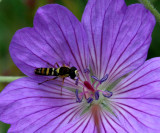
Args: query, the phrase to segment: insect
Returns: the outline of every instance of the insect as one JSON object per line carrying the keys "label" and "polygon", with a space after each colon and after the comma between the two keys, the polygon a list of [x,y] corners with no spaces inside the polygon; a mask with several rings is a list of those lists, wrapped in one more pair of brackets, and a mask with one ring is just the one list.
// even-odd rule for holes
{"label": "insect", "polygon": [[[40,84],[44,83],[44,82],[57,79],[59,77],[63,79],[62,85],[63,87],[64,81],[64,80],[66,77],[70,77],[71,79],[76,80],[75,78],[77,77],[77,79],[79,78],[79,74],[77,68],[75,67],[69,67],[64,65],[60,67],[58,64],[59,63],[56,63],[57,67],[56,69],[56,67],[50,68],[39,68],[35,69],[35,74],[39,75],[48,76],[56,76],[52,79],[50,79],[45,81],[41,83],[38,84]],[[61,88],[61,94],[62,92],[62,87]]]}

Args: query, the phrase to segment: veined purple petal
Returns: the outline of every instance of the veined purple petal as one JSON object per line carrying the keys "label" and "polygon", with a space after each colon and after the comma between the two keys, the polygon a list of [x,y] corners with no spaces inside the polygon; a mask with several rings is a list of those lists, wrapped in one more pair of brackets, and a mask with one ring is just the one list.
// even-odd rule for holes
{"label": "veined purple petal", "polygon": [[92,118],[91,114],[85,114],[85,115],[73,122],[69,124],[60,130],[58,131],[61,133],[72,133],[76,132],[79,133],[83,132],[86,133],[88,132],[93,133],[97,133],[96,130],[96,126],[94,122],[93,117]]}
{"label": "veined purple petal", "polygon": [[88,44],[87,35],[82,25],[74,15],[66,8],[62,6],[55,4],[52,4],[40,7],[35,16],[34,22],[34,26],[37,32],[43,36],[44,36],[48,43],[51,43],[56,49],[63,57],[62,59],[66,62],[70,63],[71,62],[73,66],[77,67],[78,71],[79,69],[82,73],[79,75],[83,75],[83,71],[88,67]]}
{"label": "veined purple petal", "polygon": [[[95,120],[93,116],[93,112],[90,112],[85,114],[80,118],[73,122],[72,122],[64,127],[63,129],[58,132],[60,132],[65,133],[63,132],[67,133],[71,133],[75,132],[79,133],[83,132],[86,133],[90,132],[91,133],[106,133],[110,132],[117,133],[128,133],[125,128],[124,128],[116,117],[111,115],[108,113],[104,111],[99,111],[100,115],[98,116],[99,120],[98,120],[99,125],[95,125],[97,124],[97,120],[95,123]],[[99,128],[99,129],[97,128],[98,126]]]}
{"label": "veined purple petal", "polygon": [[93,75],[100,79],[107,74],[109,75],[107,82],[104,86],[109,83],[111,83],[120,77],[133,70],[137,68],[144,63],[147,56],[148,49],[151,41],[151,35],[153,28],[155,24],[155,19],[153,15],[146,9],[141,4],[137,4],[131,5],[127,7],[123,0],[89,0],[83,15],[82,22],[84,26],[87,31],[89,39],[89,51],[91,55],[91,59],[90,62],[92,71],[94,72]]}
{"label": "veined purple petal", "polygon": [[147,61],[139,68],[135,71],[133,72],[118,84],[117,85],[113,90],[114,94],[114,96],[119,98],[122,97],[127,96],[131,98],[149,98],[150,96],[153,97],[152,95],[154,94],[154,98],[159,98],[158,94],[157,94],[159,90],[160,84],[160,75],[159,77],[160,71],[160,58],[158,57],[156,58],[154,58]]}
{"label": "veined purple petal", "polygon": [[87,37],[82,25],[74,15],[64,7],[59,5],[50,4],[39,8],[35,16],[34,21],[34,28],[25,28],[20,30],[16,32],[11,42],[10,49],[10,53],[12,58],[15,63],[20,69],[22,72],[28,76],[35,76],[34,71],[35,68],[44,67],[52,67],[56,62],[64,64],[69,64],[74,66],[83,73],[80,75],[83,76],[84,69],[88,67],[88,51],[87,53],[88,44]]}
{"label": "veined purple petal", "polygon": [[129,132],[160,132],[160,129],[158,125],[160,125],[160,95],[160,58],[154,58],[147,61],[143,65],[133,72],[127,77],[118,84],[117,85],[113,90],[114,95],[111,97],[110,101],[114,108],[114,110],[117,110],[118,114],[117,112],[120,121],[126,128]]}
{"label": "veined purple petal", "polygon": [[22,132],[26,133],[31,132],[50,132],[53,130],[57,130],[62,127],[69,122],[74,120],[76,116],[78,118],[84,105],[82,103],[78,103],[78,105],[75,101],[75,93],[67,90],[63,88],[63,95],[61,95],[61,91],[60,86],[56,85],[51,82],[50,82],[46,84],[39,85],[29,78],[22,78],[11,83],[4,89],[0,95],[0,120],[6,123],[8,123],[12,125],[10,129],[9,128],[9,132],[14,132],[18,133]]}

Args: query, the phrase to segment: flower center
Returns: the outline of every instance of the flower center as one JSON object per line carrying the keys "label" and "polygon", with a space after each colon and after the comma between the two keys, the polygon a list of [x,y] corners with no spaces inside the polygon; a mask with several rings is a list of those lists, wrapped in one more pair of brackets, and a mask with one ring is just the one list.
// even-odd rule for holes
{"label": "flower center", "polygon": [[[87,103],[91,103],[95,100],[99,100],[100,96],[101,95],[107,98],[110,98],[112,96],[112,92],[106,90],[104,91],[98,89],[99,85],[103,83],[103,82],[107,80],[108,76],[109,75],[105,75],[102,79],[98,79],[98,78],[92,75],[91,78],[95,80],[91,85],[90,78],[90,73],[89,69],[87,69],[84,71],[86,74],[86,76],[87,80],[83,82],[83,91],[79,93],[79,91],[77,88],[75,93],[76,97],[76,102],[80,102],[78,103],[82,102],[83,98],[85,98],[87,102]],[[96,84],[97,82],[97,86]]]}

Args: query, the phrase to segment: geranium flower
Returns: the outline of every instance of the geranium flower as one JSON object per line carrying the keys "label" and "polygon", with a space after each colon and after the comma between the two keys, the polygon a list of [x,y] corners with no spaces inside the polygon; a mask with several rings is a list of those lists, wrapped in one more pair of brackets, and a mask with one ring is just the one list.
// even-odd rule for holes
{"label": "geranium flower", "polygon": [[[123,0],[90,0],[85,9],[81,22],[79,22],[73,14],[64,7],[56,4],[47,5],[39,8],[34,19],[34,27],[21,29],[16,32],[11,42],[10,49],[10,53],[13,60],[19,69],[28,76],[15,81],[9,84],[0,95],[0,120],[11,125],[8,132],[13,133],[75,133],[79,133],[83,132],[88,133],[143,133],[156,133],[160,132],[160,88],[160,58],[155,58],[145,61],[147,56],[148,49],[151,42],[151,34],[155,24],[155,20],[152,14],[140,4],[131,5],[127,7]],[[62,82],[61,78],[49,81],[39,85],[38,83],[54,77],[36,75],[33,71],[37,68],[46,67],[53,67],[56,62],[60,64],[70,64],[79,70],[80,79],[77,86],[74,80],[70,79],[69,77],[65,79],[63,87],[62,95],[60,95]]]}

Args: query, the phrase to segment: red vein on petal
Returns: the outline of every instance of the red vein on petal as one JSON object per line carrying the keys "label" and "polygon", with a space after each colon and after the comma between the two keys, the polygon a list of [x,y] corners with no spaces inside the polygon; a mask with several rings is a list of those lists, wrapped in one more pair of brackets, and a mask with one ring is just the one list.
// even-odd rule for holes
{"label": "red vein on petal", "polygon": [[[73,29],[76,42],[77,47],[80,59],[81,63],[80,63],[85,70],[84,64],[83,64],[81,55],[79,47],[76,33],[74,28],[73,27],[73,25],[69,16],[68,17],[68,13],[67,15],[71,24],[72,28]],[[80,29],[82,28],[81,26]]]}
{"label": "red vein on petal", "polygon": [[[105,114],[115,123],[126,132],[129,133],[127,130],[118,123],[108,114],[104,111],[103,112],[104,116]],[[107,119],[107,118],[106,117],[106,119]]]}
{"label": "red vein on petal", "polygon": [[[105,121],[106,120],[111,128],[117,133],[119,133],[117,131],[108,120],[104,114]],[[106,113],[106,115],[107,115],[107,114]]]}
{"label": "red vein on petal", "polygon": [[[8,93],[15,92],[13,91],[19,90],[20,91],[24,89],[24,90],[28,90],[32,92],[33,90],[33,92],[37,91],[36,94],[39,90],[40,91],[53,94],[58,94],[59,95],[61,93],[49,91],[35,88],[22,87],[24,88],[19,88],[12,90],[8,91],[7,93],[3,93],[3,96],[8,95]],[[67,95],[64,93],[63,92],[63,96],[69,96],[67,97],[73,96],[75,95]],[[44,93],[43,92],[43,94],[44,94]],[[62,97],[62,96],[61,95],[61,97]]]}
{"label": "red vein on petal", "polygon": [[158,115],[154,115],[150,113],[143,111],[128,105],[120,102],[115,102],[117,105],[122,106],[122,105],[134,110],[138,111],[145,114],[156,117],[160,118],[159,117]]}
{"label": "red vein on petal", "polygon": [[[83,124],[85,123],[83,122],[87,120],[87,118],[83,120],[82,118],[82,121],[79,125],[73,132],[74,132],[79,129],[82,125]],[[88,121],[91,119],[91,115],[88,119]],[[89,122],[87,122],[87,123],[88,123]]]}
{"label": "red vein on petal", "polygon": [[[149,71],[148,72],[134,80],[130,83],[126,85],[121,88],[120,87],[119,85],[119,89],[117,89],[117,91],[128,87],[130,85],[144,77],[150,73],[158,69],[160,69],[160,67],[157,68]],[[128,81],[128,80],[127,79],[127,81]],[[123,82],[123,84],[124,84],[124,83]],[[121,85],[122,87],[122,84]]]}
{"label": "red vein on petal", "polygon": [[[139,30],[141,27],[142,23],[142,19],[141,18],[141,22],[135,34],[130,41],[123,51],[122,51],[120,55],[116,60],[116,61],[113,66],[112,68],[109,72],[110,74],[120,59],[121,57],[127,49],[132,43],[132,42],[135,38],[136,37],[138,32],[139,32]],[[126,39],[126,37],[125,35],[124,37],[121,41],[119,45],[122,44],[122,43],[125,37]],[[126,36],[128,33],[129,32],[126,32]],[[135,22],[133,21],[132,21],[133,23]],[[128,31],[130,30],[129,28]]]}
{"label": "red vein on petal", "polygon": [[[56,53],[58,57],[59,55],[56,49],[54,47],[52,47],[52,45],[51,46],[47,39],[45,38],[46,37],[46,34],[42,31],[41,32],[43,32],[43,36],[37,30],[36,28],[33,27],[36,33],[37,32],[40,35],[41,38],[43,38],[44,41],[46,42],[51,48],[54,51],[54,53]],[[59,44],[53,35],[52,35],[52,33],[50,32],[50,30],[48,30],[50,32],[50,35],[52,35],[53,38],[56,43]],[[61,49],[61,51],[63,51],[60,47],[58,48]],[[44,37],[43,37],[44,36]],[[58,45],[59,46],[59,45]]]}
{"label": "red vein on petal", "polygon": [[[107,82],[111,81],[119,74],[124,70],[139,60],[145,56],[143,55],[147,55],[145,54],[149,52],[147,52],[145,53],[141,56],[139,56],[141,57],[137,59],[129,64],[125,67],[121,69],[118,73],[113,73],[113,75],[110,75],[112,76],[108,79],[109,81]],[[113,72],[117,71],[118,67],[117,69]],[[130,57],[130,56],[129,55],[129,57]],[[122,74],[122,76],[123,76],[123,75]]]}
{"label": "red vein on petal", "polygon": [[[81,108],[74,114],[77,115],[82,109],[83,111],[83,107],[86,105],[81,104],[83,105],[79,107]],[[69,123],[73,120],[74,116],[67,122]]]}
{"label": "red vein on petal", "polygon": [[130,122],[131,121],[127,121],[129,120],[122,114],[124,113],[120,113],[122,112],[116,108],[118,107],[114,107],[118,105],[114,105],[112,102],[112,106],[116,109],[114,110],[117,110],[120,114],[127,122],[131,127],[131,128],[137,132],[138,132],[132,125]]}
{"label": "red vein on petal", "polygon": [[[79,65],[79,64],[76,57],[75,58],[74,52],[73,52],[67,39],[60,25],[60,22],[59,24],[55,21],[53,17],[52,18],[57,25],[61,31],[64,38],[70,50],[70,51],[76,62],[78,67],[79,67],[80,71],[83,72],[83,71]],[[57,10],[56,12],[58,19],[59,22],[59,16]],[[83,75],[83,77],[85,77],[84,73],[82,73]]]}
{"label": "red vein on petal", "polygon": [[111,49],[111,52],[108,60],[107,65],[104,72],[105,74],[107,72],[108,66],[110,62],[110,60],[112,56],[114,47],[116,42],[118,38],[118,36],[120,33],[121,28],[123,24],[124,18],[125,18],[126,10],[125,11],[123,15],[123,17],[119,26],[119,27],[115,40]]}
{"label": "red vein on petal", "polygon": [[50,120],[39,128],[35,131],[33,132],[35,133],[39,130],[47,125],[51,122],[58,118],[59,117],[65,114],[69,111],[75,108],[76,107],[77,107],[77,103],[75,107],[74,105],[74,107],[70,108],[67,110],[66,110],[62,113]]}
{"label": "red vein on petal", "polygon": [[[100,67],[99,71],[98,72],[98,76],[99,74],[100,73],[101,76],[101,72],[99,72],[100,71],[102,71],[102,58],[101,57],[103,57],[102,54],[102,47],[103,39],[104,29],[104,25],[105,17],[111,3],[111,0],[108,5],[107,9],[105,9],[105,12],[103,18],[101,32],[101,37],[100,48],[100,60],[99,58],[100,62]],[[105,73],[104,74],[105,76]],[[104,76],[103,75],[103,77],[104,77]]]}
{"label": "red vein on petal", "polygon": [[[151,64],[157,61],[158,60],[155,60],[151,62],[146,65],[145,65],[140,69],[133,74],[132,75],[131,77],[126,80],[126,81],[121,84],[120,84],[119,88],[124,84],[130,81],[133,77],[137,75],[137,73],[138,73],[147,67]],[[149,72],[150,72],[150,71],[149,70]],[[146,74],[146,73],[145,72],[145,74]],[[118,89],[117,88],[117,90],[118,90]]]}
{"label": "red vein on petal", "polygon": [[[84,133],[91,119],[92,115],[91,115],[86,124],[82,132],[83,133]],[[99,132],[98,131],[98,133],[99,133]]]}
{"label": "red vein on petal", "polygon": [[[34,106],[35,107],[35,106],[45,106],[50,108],[46,108],[46,109],[54,109],[54,108],[60,108],[60,107],[68,106],[68,105],[76,104],[72,102],[72,103],[67,103],[67,104],[59,105],[59,106],[47,106],[47,105],[29,105],[29,106],[24,106],[25,107],[17,108],[10,113],[7,113],[7,115],[12,114],[12,112],[15,112],[16,111],[27,107],[31,107]],[[35,112],[32,112],[32,113],[25,116],[24,119],[26,116],[29,116],[35,113]],[[40,112],[44,110],[39,110],[37,112]],[[0,115],[3,115],[3,117],[5,112]],[[45,110],[45,109],[44,109]]]}
{"label": "red vein on petal", "polygon": [[13,100],[15,101],[11,100],[9,101],[14,101],[10,103],[6,105],[6,109],[5,107],[2,112],[4,112],[8,107],[8,106],[13,104],[17,102],[18,101],[26,99],[35,98],[39,98],[39,99],[43,98],[54,99],[61,99],[70,100],[74,98],[60,98],[46,97],[37,97],[33,96],[35,97],[27,97],[15,100]]}
{"label": "red vein on petal", "polygon": [[[84,30],[82,31],[83,35],[82,33],[83,37],[82,36],[83,43],[84,56],[83,54],[84,57],[87,55],[86,50],[87,52],[89,52],[87,50],[88,50],[90,49],[87,47],[89,49],[85,50],[87,49],[85,49],[85,40],[84,39],[86,35],[85,36],[84,33],[85,31],[85,35],[87,33],[86,32],[84,28],[80,30]],[[84,61],[85,63],[85,69],[88,68],[88,61],[90,61],[85,59]],[[86,80],[86,76],[84,79]],[[89,59],[88,56],[87,59]],[[87,42],[87,44],[88,44],[88,43]],[[89,55],[90,54],[88,54],[88,55]]]}
{"label": "red vein on petal", "polygon": [[[94,49],[95,57],[94,55],[95,59],[96,62],[93,63],[97,65],[95,65],[96,67],[95,66],[96,76],[98,73],[98,69],[97,58],[97,54],[96,50],[94,37],[93,30],[92,22],[91,21],[92,21],[93,9],[95,5],[95,3],[94,3],[91,8],[90,21],[91,31],[92,40]],[[92,55],[93,54],[89,55],[92,56]]]}
{"label": "red vein on petal", "polygon": [[[46,50],[40,47],[39,47],[39,45],[35,45],[37,47],[53,58],[56,58],[53,56],[53,54],[50,54],[48,51],[45,51]],[[53,47],[50,46],[49,43],[35,30],[35,28],[32,28],[32,30],[34,30],[38,35],[40,35],[40,37],[42,37],[46,43],[53,49]],[[34,42],[34,37],[32,38],[30,37],[30,34],[28,34],[28,32],[25,34],[28,35],[28,38],[30,38],[32,40],[28,42]],[[36,55],[36,54],[32,51],[32,47],[28,47],[25,45],[25,48],[26,48]],[[58,55],[56,52],[56,50],[53,51]],[[25,44],[24,42],[23,44]],[[21,46],[23,46],[21,45]],[[39,57],[39,56],[37,55]],[[32,31],[33,32],[33,31]],[[26,36],[27,37],[27,36]]]}
{"label": "red vein on petal", "polygon": [[[125,109],[121,106],[117,104],[117,106],[118,106],[122,109],[129,114],[131,115],[129,116],[132,116],[134,118],[140,123],[147,128],[149,128],[155,130],[157,129],[154,129],[148,126],[142,122],[134,115],[132,113]],[[140,110],[140,112],[141,112],[141,111]]]}
{"label": "red vein on petal", "polygon": [[[46,62],[46,64],[48,64],[52,66],[52,64],[51,64],[45,60],[43,59],[32,51],[28,48],[25,46],[23,46],[18,43],[16,43],[16,44],[29,50],[31,53],[44,62]],[[15,55],[17,58],[18,59],[24,63],[25,64],[29,66],[30,66],[32,65],[30,65],[25,62],[23,61],[25,60],[21,60],[21,58],[19,56]],[[15,49],[19,49],[17,50],[21,51],[20,48],[15,47],[11,46]],[[33,67],[34,66],[32,66],[32,67]],[[35,68],[36,68],[36,67],[35,66]]]}
{"label": "red vein on petal", "polygon": [[[94,61],[91,51],[90,47],[89,49],[90,56],[92,63],[91,64],[93,65],[93,69],[91,70],[95,70],[94,72],[96,73],[96,67]],[[96,75],[96,74],[95,74],[95,75]]]}
{"label": "red vein on petal", "polygon": [[105,133],[107,133],[107,131],[104,125],[101,115],[100,114],[100,119],[102,124],[103,130],[104,128]]}
{"label": "red vein on petal", "polygon": [[[82,108],[83,104],[80,106],[79,106],[71,112],[68,114],[68,116],[73,115],[71,119],[69,120],[68,121],[69,124],[73,118],[79,113],[81,113],[78,111],[82,110]],[[66,117],[62,120],[61,121],[51,132],[53,132],[54,133],[57,129],[66,119]],[[73,114],[74,112],[74,116]]]}
{"label": "red vein on petal", "polygon": [[132,88],[125,91],[122,91],[118,93],[114,93],[118,95],[118,94],[122,94],[135,90],[147,85],[149,85],[153,83],[160,82],[160,80],[156,80],[158,81],[153,81],[146,84],[141,85],[137,87]]}
{"label": "red vein on petal", "polygon": [[[75,122],[73,126],[71,126],[64,131],[67,131],[76,126],[78,126],[76,125],[80,123],[80,125],[84,122],[83,119],[85,118],[86,121],[87,117],[86,119],[87,115],[84,115],[80,118],[82,119],[79,119],[76,123]],[[77,130],[79,128],[77,127],[73,132]],[[81,123],[79,122],[82,121]]]}
{"label": "red vein on petal", "polygon": [[[120,72],[118,72],[118,74],[116,74],[117,69],[119,69],[119,67],[116,68],[116,70],[115,70],[113,72],[111,71],[111,74],[110,75],[112,75],[112,76],[110,77],[111,78],[111,80],[121,72],[136,62],[136,61],[140,60],[142,58],[147,55],[148,51],[143,54],[142,56],[140,56],[140,58],[137,59],[138,59],[128,65],[122,69],[121,70]],[[132,55],[134,55],[145,43],[149,36],[148,36],[147,39],[145,40],[144,43],[134,51],[131,55],[127,57],[127,59],[124,60],[119,66],[122,66],[125,62],[132,57]],[[112,75],[112,73],[114,74]],[[113,68],[114,68],[115,66]],[[112,69],[113,70],[113,69]],[[112,78],[111,78],[112,77]]]}

